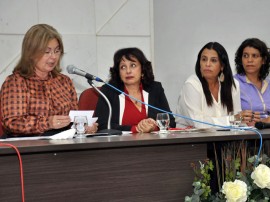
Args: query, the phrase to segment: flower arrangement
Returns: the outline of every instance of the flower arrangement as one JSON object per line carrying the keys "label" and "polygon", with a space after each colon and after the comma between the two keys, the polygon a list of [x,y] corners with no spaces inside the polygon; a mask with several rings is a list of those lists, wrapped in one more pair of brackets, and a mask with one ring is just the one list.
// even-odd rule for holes
{"label": "flower arrangement", "polygon": [[[218,165],[216,158],[217,175],[219,190],[217,193],[212,193],[210,184],[211,178],[211,173],[215,169],[212,160],[207,159],[203,162],[199,162],[199,166],[194,163],[191,164],[195,174],[195,178],[193,184],[194,190],[192,196],[185,196],[185,202],[247,202],[263,202],[270,201],[270,158],[264,154],[260,155],[260,158],[256,155],[251,156],[247,151],[248,146],[249,146],[247,142],[241,141],[243,142],[232,143],[221,149],[221,165]],[[254,147],[252,147],[253,151]]]}

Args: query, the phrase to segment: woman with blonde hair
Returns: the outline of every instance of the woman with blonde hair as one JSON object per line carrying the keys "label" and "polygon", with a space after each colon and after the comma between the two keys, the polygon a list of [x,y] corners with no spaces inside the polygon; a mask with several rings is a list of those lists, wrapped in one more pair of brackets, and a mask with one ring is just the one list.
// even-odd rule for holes
{"label": "woman with blonde hair", "polygon": [[[8,136],[50,135],[59,132],[68,128],[71,122],[69,115],[70,110],[78,110],[77,95],[71,79],[67,76],[61,73],[60,62],[64,52],[63,42],[60,35],[55,28],[46,24],[38,24],[31,27],[27,32],[23,40],[21,57],[12,74],[8,76],[2,86],[0,94],[1,110],[1,121],[7,135]],[[95,124],[87,130],[93,131],[97,131],[97,125]]]}

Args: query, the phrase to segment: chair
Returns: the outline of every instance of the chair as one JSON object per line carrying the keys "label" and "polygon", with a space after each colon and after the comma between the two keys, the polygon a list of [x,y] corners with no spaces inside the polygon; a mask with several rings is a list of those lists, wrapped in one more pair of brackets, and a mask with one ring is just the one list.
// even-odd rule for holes
{"label": "chair", "polygon": [[[94,88],[90,88],[85,90],[81,93],[81,94],[79,98],[79,104],[78,102],[79,108],[79,110],[95,110],[97,103],[99,94],[98,93]],[[97,88],[100,89],[100,87]]]}

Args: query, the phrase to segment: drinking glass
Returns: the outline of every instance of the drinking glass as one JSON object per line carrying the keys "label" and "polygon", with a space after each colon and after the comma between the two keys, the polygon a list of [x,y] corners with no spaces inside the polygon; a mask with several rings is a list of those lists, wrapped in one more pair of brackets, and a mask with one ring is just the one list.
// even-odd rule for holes
{"label": "drinking glass", "polygon": [[160,130],[159,133],[165,133],[169,132],[167,130],[169,126],[170,121],[169,114],[167,113],[158,113],[156,119],[157,124]]}
{"label": "drinking glass", "polygon": [[88,124],[87,116],[75,116],[74,119],[74,123],[76,131],[76,133],[77,133],[75,137],[78,138],[85,138],[85,130],[86,130],[85,126],[89,125]]}
{"label": "drinking glass", "polygon": [[229,118],[230,126],[233,127],[238,127],[240,126],[242,121],[241,119],[240,112],[235,112],[231,111],[233,112],[229,112]]}

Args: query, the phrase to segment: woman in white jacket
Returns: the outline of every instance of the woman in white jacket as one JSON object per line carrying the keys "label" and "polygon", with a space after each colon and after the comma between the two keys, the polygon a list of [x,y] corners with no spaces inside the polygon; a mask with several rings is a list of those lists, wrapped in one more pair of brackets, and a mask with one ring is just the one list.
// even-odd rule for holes
{"label": "woman in white jacket", "polygon": [[[216,42],[209,42],[199,51],[195,69],[197,75],[192,75],[185,81],[178,100],[177,113],[178,114],[189,117],[192,119],[213,124],[228,126],[229,122],[228,116],[229,112],[241,112],[240,93],[239,84],[233,77],[229,61],[228,55],[224,47],[220,44]],[[189,126],[193,126],[197,128],[206,128],[212,126],[190,120],[177,117],[176,120],[178,127]],[[249,112],[242,112],[238,116],[238,118],[248,116]]]}

